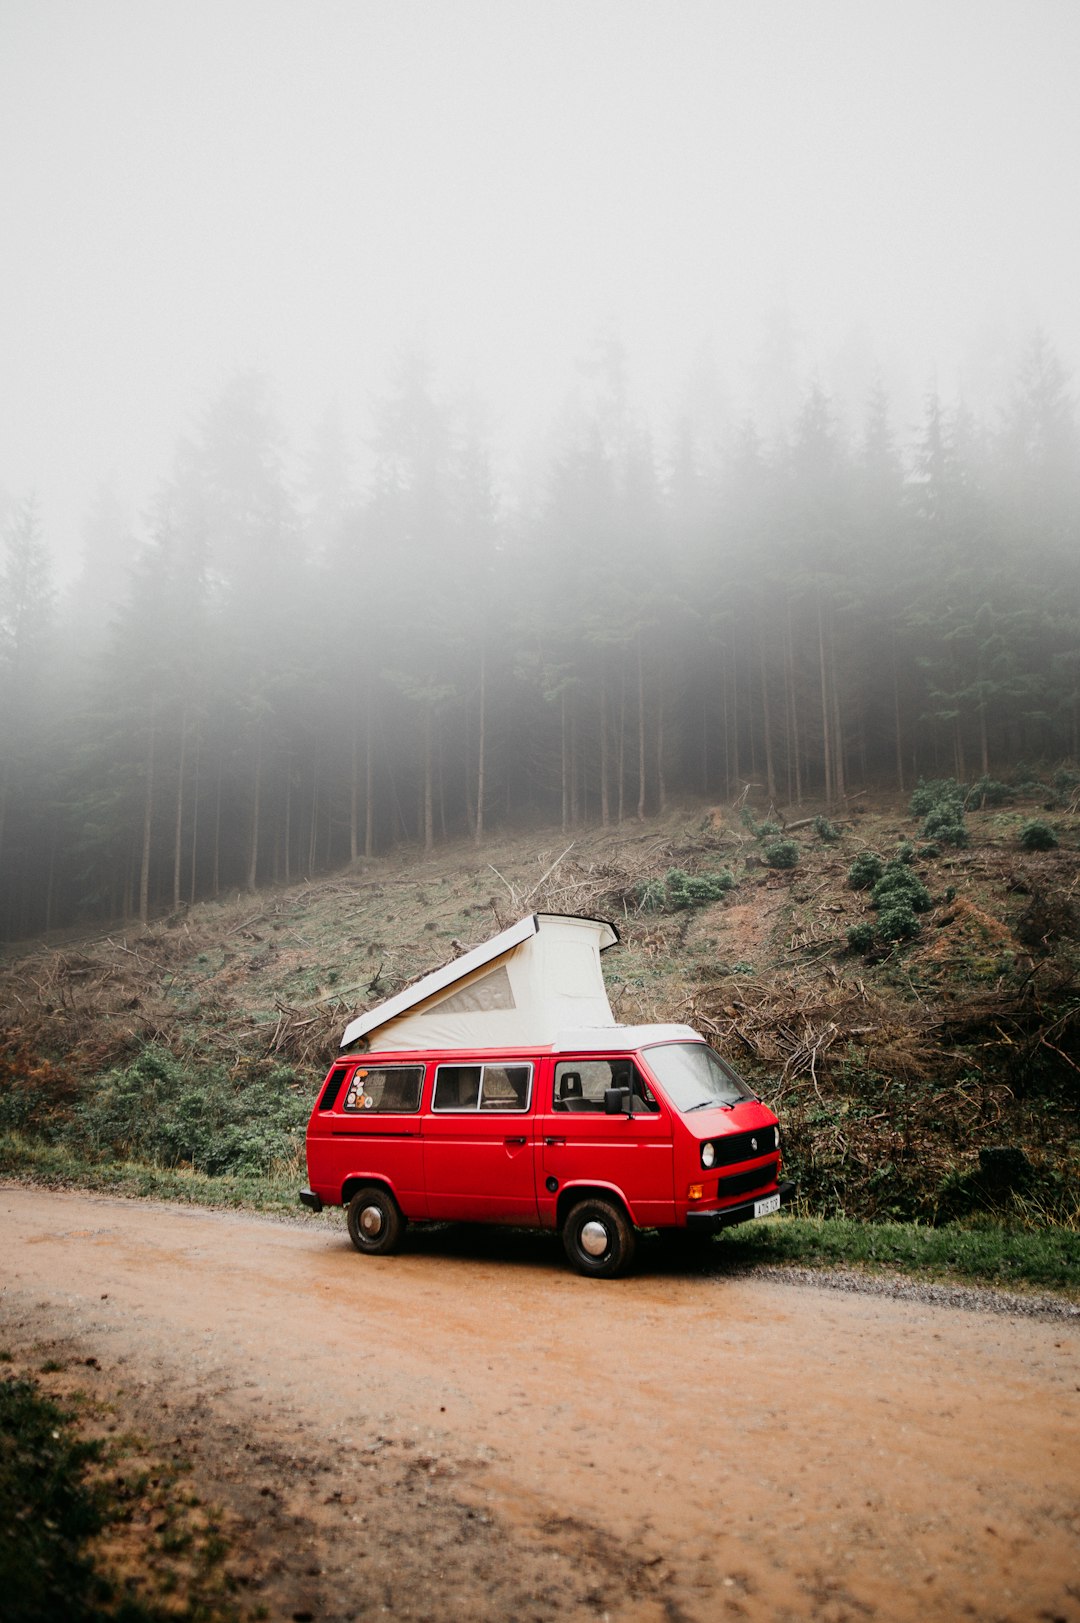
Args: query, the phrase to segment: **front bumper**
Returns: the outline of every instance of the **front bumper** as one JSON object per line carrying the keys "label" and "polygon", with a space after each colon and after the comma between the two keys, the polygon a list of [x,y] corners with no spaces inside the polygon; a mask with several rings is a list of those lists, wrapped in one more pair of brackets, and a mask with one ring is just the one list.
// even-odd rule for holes
{"label": "front bumper", "polygon": [[299,1201],[316,1213],[323,1211],[323,1202],[320,1196],[309,1187],[299,1190]]}
{"label": "front bumper", "polygon": [[[696,1233],[716,1233],[724,1228],[755,1219],[755,1199],[718,1210],[692,1210],[687,1213],[686,1224],[688,1231]],[[796,1192],[796,1185],[788,1179],[779,1184],[778,1189],[780,1196],[781,1207],[791,1203]],[[757,1199],[767,1198],[759,1195]]]}

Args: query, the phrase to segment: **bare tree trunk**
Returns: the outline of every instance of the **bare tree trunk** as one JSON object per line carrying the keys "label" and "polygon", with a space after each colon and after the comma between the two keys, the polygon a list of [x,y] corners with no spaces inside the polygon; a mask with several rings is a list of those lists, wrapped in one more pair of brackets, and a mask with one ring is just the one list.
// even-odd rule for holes
{"label": "bare tree trunk", "polygon": [[174,840],[173,885],[173,898],[172,905],[174,914],[180,909],[181,894],[182,841],[187,735],[187,713],[185,708],[181,722],[180,751],[177,787]]}
{"label": "bare tree trunk", "polygon": [[830,660],[830,684],[832,697],[833,719],[834,763],[834,782],[837,796],[842,799],[846,794],[845,741],[840,705],[839,684],[836,673],[835,654],[835,647],[833,647]]}
{"label": "bare tree trunk", "polygon": [[791,797],[791,775],[794,770],[794,800],[796,805],[802,805],[801,756],[801,743],[798,713],[798,697],[795,680],[793,637],[790,599],[787,606],[787,615],[785,631],[785,648],[786,686],[788,713],[789,758],[788,762],[789,798]]}
{"label": "bare tree trunk", "polygon": [[486,698],[486,656],[484,646],[482,642],[480,652],[478,733],[477,748],[476,810],[474,836],[475,845],[479,846],[483,842],[484,828],[486,722],[485,710]]}
{"label": "bare tree trunk", "polygon": [[730,800],[732,791],[729,684],[722,657],[719,665],[722,697],[722,717],[724,772],[724,800]]}
{"label": "bare tree trunk", "polygon": [[987,713],[985,701],[981,700],[979,706],[979,729],[982,773],[983,777],[989,777],[990,769],[990,764],[987,723]]}
{"label": "bare tree trunk", "polygon": [[599,757],[601,824],[604,829],[610,825],[609,765],[609,740],[608,699],[606,673],[602,668],[600,681],[599,710],[600,746]]}
{"label": "bare tree trunk", "polygon": [[316,752],[312,768],[311,806],[310,812],[307,869],[308,879],[315,873],[317,853],[318,805],[318,757]]}
{"label": "bare tree trunk", "polygon": [[194,779],[193,786],[193,808],[190,855],[190,878],[189,897],[190,905],[194,906],[196,895],[199,801],[201,754],[201,722],[197,721],[195,735]]}
{"label": "bare tree trunk", "polygon": [[762,696],[764,742],[766,773],[766,786],[770,803],[776,802],[777,794],[773,752],[771,708],[767,664],[764,642],[759,625],[759,655]]}
{"label": "bare tree trunk", "polygon": [[359,719],[354,703],[352,718],[352,762],[350,804],[350,863],[355,866],[359,856],[359,742],[358,737]]}
{"label": "bare tree trunk", "polygon": [[731,654],[731,722],[732,768],[734,784],[738,784],[742,777],[740,746],[740,725],[737,647],[733,623]]}
{"label": "bare tree trunk", "polygon": [[658,803],[658,809],[661,815],[666,811],[666,780],[664,766],[664,729],[665,713],[663,689],[661,682],[658,686],[657,705],[656,743],[655,749]]}
{"label": "bare tree trunk", "polygon": [[51,824],[49,855],[44,914],[44,930],[46,934],[51,930],[54,898],[55,865],[57,841],[56,822],[54,817]]}
{"label": "bare tree trunk", "polygon": [[569,776],[570,798],[570,827],[575,828],[580,824],[582,815],[581,800],[581,776],[579,754],[577,689],[571,691],[569,706]]}
{"label": "bare tree trunk", "polygon": [[618,783],[617,788],[617,821],[621,826],[625,813],[625,747],[626,725],[626,660],[624,651],[620,666],[620,695],[617,764]]}
{"label": "bare tree trunk", "polygon": [[637,658],[638,686],[638,793],[637,816],[639,821],[644,821],[646,806],[646,738],[643,657],[641,636],[639,632]]}
{"label": "bare tree trunk", "polygon": [[9,764],[6,757],[0,765],[0,871],[2,871],[2,866],[4,831],[9,793]]}
{"label": "bare tree trunk", "polygon": [[561,787],[561,831],[565,834],[569,825],[570,806],[569,793],[569,765],[567,708],[566,691],[564,687],[560,696],[560,765]]}
{"label": "bare tree trunk", "polygon": [[139,890],[139,920],[144,926],[148,924],[149,906],[149,884],[155,779],[155,751],[156,729],[155,706],[151,710],[147,748],[146,777]]}
{"label": "bare tree trunk", "polygon": [[223,767],[221,757],[219,752],[215,804],[214,839],[213,850],[212,893],[215,898],[220,894],[220,842],[221,820],[221,798]]}
{"label": "bare tree trunk", "polygon": [[256,729],[256,748],[254,769],[252,815],[251,820],[249,858],[246,884],[248,892],[254,892],[257,882],[262,768],[262,739],[261,728]]}
{"label": "bare tree trunk", "polygon": [[896,775],[898,792],[903,793],[905,788],[902,744],[901,711],[895,640],[895,635],[892,640],[892,665],[894,712],[894,734]]}
{"label": "bare tree trunk", "polygon": [[431,708],[429,704],[425,709],[423,731],[424,771],[423,794],[423,825],[425,853],[432,853],[434,846],[433,756],[433,721]]}
{"label": "bare tree trunk", "polygon": [[834,787],[832,753],[832,744],[823,619],[820,598],[818,599],[819,667],[823,742],[823,758],[825,782],[825,799],[827,805],[832,805],[834,796]]}
{"label": "bare tree trunk", "polygon": [[291,753],[287,762],[286,775],[285,800],[284,853],[284,877],[286,885],[291,883],[292,871],[291,853],[292,807],[292,765]]}
{"label": "bare tree trunk", "polygon": [[367,720],[365,742],[365,836],[364,853],[366,858],[372,858],[374,850],[374,788],[373,765],[372,712],[371,700],[369,691],[367,705]]}

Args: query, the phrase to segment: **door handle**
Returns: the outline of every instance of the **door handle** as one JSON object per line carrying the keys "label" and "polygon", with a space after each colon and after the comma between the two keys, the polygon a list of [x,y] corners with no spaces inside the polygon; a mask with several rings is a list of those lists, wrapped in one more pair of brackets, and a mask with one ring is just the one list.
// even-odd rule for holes
{"label": "door handle", "polygon": [[545,1137],[544,1142],[546,1146],[566,1145],[566,1137]]}
{"label": "door handle", "polygon": [[505,1143],[508,1145],[522,1145],[526,1144],[527,1140],[525,1136],[510,1136],[505,1139]]}

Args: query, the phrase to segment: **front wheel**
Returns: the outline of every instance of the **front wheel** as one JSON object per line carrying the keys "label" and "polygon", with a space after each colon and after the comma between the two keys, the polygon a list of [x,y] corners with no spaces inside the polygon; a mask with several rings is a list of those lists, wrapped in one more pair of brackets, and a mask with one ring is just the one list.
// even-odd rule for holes
{"label": "front wheel", "polygon": [[356,1192],[349,1203],[347,1217],[349,1235],[356,1249],[362,1253],[373,1255],[388,1254],[398,1247],[405,1225],[405,1220],[395,1199],[386,1189],[378,1186],[367,1186]]}
{"label": "front wheel", "polygon": [[623,1274],[631,1265],[635,1249],[634,1231],[622,1209],[614,1203],[603,1199],[594,1198],[581,1201],[569,1212],[562,1231],[564,1249],[569,1260],[576,1270],[587,1277],[612,1278]]}

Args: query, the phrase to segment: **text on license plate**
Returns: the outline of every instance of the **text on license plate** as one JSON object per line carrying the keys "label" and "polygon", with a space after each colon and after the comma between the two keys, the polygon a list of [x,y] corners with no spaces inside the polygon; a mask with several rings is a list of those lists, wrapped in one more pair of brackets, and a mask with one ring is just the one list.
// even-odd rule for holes
{"label": "text on license plate", "polygon": [[767,1197],[754,1202],[754,1217],[758,1218],[779,1210],[781,1202],[779,1191]]}

